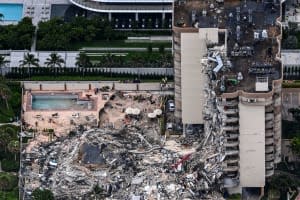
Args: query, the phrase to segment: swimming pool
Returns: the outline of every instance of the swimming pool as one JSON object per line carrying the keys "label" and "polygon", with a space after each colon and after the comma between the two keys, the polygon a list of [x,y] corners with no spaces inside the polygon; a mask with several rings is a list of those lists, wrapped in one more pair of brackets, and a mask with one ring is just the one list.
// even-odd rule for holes
{"label": "swimming pool", "polygon": [[1,3],[0,6],[0,13],[3,14],[3,21],[20,21],[22,19],[23,11],[23,4],[7,4]]}
{"label": "swimming pool", "polygon": [[81,100],[78,99],[78,95],[68,94],[32,94],[32,110],[79,110],[86,109],[90,110],[92,107],[92,103],[91,101]]}

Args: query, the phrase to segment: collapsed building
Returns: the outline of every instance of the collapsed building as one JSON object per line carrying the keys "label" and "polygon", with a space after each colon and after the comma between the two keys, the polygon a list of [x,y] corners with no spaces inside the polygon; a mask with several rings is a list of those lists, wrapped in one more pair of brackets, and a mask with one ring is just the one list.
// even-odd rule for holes
{"label": "collapsed building", "polygon": [[212,141],[204,142],[211,145],[204,150],[202,143],[207,139],[197,131],[183,138],[177,135],[165,135],[163,131],[165,115],[172,117],[173,112],[167,112],[160,109],[164,107],[166,96],[153,93],[114,91],[99,113],[99,127],[87,124],[78,127],[68,133],[42,143],[37,143],[34,137],[22,152],[21,180],[23,199],[31,199],[31,194],[36,188],[51,189],[56,199],[130,199],[134,200],[151,199],[223,199],[222,194],[217,188],[221,187],[219,180],[222,175],[220,167],[216,158],[217,155]]}
{"label": "collapsed building", "polygon": [[222,176],[220,176],[221,186],[231,193],[240,193],[248,188],[264,188],[266,179],[273,175],[276,164],[280,162],[281,156],[281,99],[282,65],[280,59],[281,21],[281,8],[284,1],[274,0],[210,0],[206,1],[188,0],[175,0],[174,5],[173,19],[174,17],[173,40],[175,79],[175,116],[182,121],[184,134],[188,134],[188,126],[195,124],[204,124],[204,140],[201,144],[200,152],[207,148],[214,148],[215,163],[220,169]]}

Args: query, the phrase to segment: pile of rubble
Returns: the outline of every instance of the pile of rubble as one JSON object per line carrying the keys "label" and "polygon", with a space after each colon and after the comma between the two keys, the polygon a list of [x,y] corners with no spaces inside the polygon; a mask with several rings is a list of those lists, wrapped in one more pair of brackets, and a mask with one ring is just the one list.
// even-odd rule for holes
{"label": "pile of rubble", "polygon": [[[27,194],[36,188],[47,188],[52,191],[57,199],[134,199],[222,199],[222,175],[221,163],[223,159],[220,145],[222,141],[217,131],[207,124],[204,133],[198,131],[180,136],[167,136],[161,134],[161,123],[158,123],[159,119],[154,119],[147,117],[147,113],[151,112],[160,107],[159,95],[155,96],[149,94],[143,95],[121,94],[116,94],[108,102],[100,112],[100,128],[84,130],[84,125],[76,131],[72,131],[69,136],[60,138],[50,143],[33,146],[28,154],[28,162],[24,163],[26,167],[22,173],[26,181],[24,190]],[[142,112],[138,115],[129,115],[125,112],[128,107],[137,108]],[[214,119],[207,122],[212,123],[218,122],[216,116],[210,116]],[[211,107],[214,104],[206,104]]]}
{"label": "pile of rubble", "polygon": [[[62,139],[46,146],[40,146],[35,153],[38,159],[35,161],[39,166],[39,174],[31,174],[31,178],[39,180],[36,186],[51,189],[55,195],[57,199],[86,199],[100,197],[105,197],[109,199],[196,199],[202,198],[215,199],[222,199],[219,193],[214,193],[219,186],[218,180],[221,176],[217,167],[210,164],[216,158],[213,156],[208,157],[200,151],[182,155],[182,152],[174,151],[170,148],[165,148],[166,139],[149,127],[140,128],[136,126],[129,126],[120,130],[110,129],[92,129],[79,134]],[[209,151],[209,148],[202,151],[205,152]]]}

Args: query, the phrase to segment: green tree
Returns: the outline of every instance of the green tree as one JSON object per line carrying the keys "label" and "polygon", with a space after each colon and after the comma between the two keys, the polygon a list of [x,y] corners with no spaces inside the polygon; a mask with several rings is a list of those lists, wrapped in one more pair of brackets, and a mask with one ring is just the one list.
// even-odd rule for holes
{"label": "green tree", "polygon": [[17,188],[18,179],[17,181],[17,176],[14,175],[9,173],[4,172],[0,172],[0,190],[3,191],[3,190],[5,191],[9,191],[13,190],[16,186]]}
{"label": "green tree", "polygon": [[3,21],[4,16],[1,12],[0,15],[0,21]]}
{"label": "green tree", "polygon": [[34,54],[27,53],[25,54],[24,55],[23,61],[22,59],[20,62],[20,67],[23,67],[28,66],[28,72],[30,78],[31,70],[31,66],[39,67],[39,60],[37,57],[36,59]]}
{"label": "green tree", "polygon": [[291,148],[294,153],[295,151],[295,153],[300,155],[300,137],[294,137],[291,142]]}
{"label": "green tree", "polygon": [[103,35],[106,39],[106,40],[110,40],[113,36],[113,32],[114,34],[112,27],[111,26],[107,26],[104,28]]}
{"label": "green tree", "polygon": [[165,53],[165,49],[164,45],[160,45],[159,48],[159,53],[164,54]]}
{"label": "green tree", "polygon": [[14,158],[16,162],[17,158],[17,154],[19,153],[20,149],[20,144],[18,140],[13,140],[9,142],[7,146],[8,150],[9,150],[9,152],[13,153],[15,157],[16,158]]}
{"label": "green tree", "polygon": [[38,65],[39,60],[37,57],[36,59],[34,54],[27,53],[25,55],[24,53],[24,57],[23,60],[20,61],[20,65],[21,67],[28,66],[30,68],[32,66],[34,66],[39,67],[39,63]]}
{"label": "green tree", "polygon": [[54,200],[54,196],[52,192],[50,190],[46,189],[35,189],[32,193],[32,199],[35,200]]}
{"label": "green tree", "polygon": [[148,51],[148,53],[152,53],[153,50],[152,45],[153,44],[149,44],[147,49]]}
{"label": "green tree", "polygon": [[6,66],[7,63],[9,63],[9,61],[5,60],[5,57],[1,55],[0,56],[0,75],[2,75],[2,68]]}
{"label": "green tree", "polygon": [[64,64],[65,63],[64,59],[60,58],[62,57],[56,53],[51,53],[49,57],[49,58],[46,59],[45,65],[48,67],[57,67],[55,66],[61,67],[63,63]]}
{"label": "green tree", "polygon": [[2,129],[0,131],[0,145],[3,150],[4,148],[5,153],[7,149],[7,145],[11,139],[10,135],[9,134],[9,133]]}
{"label": "green tree", "polygon": [[85,53],[81,52],[80,52],[78,56],[76,57],[76,61],[75,65],[78,67],[91,67],[92,65],[89,58]]}
{"label": "green tree", "polygon": [[9,87],[5,84],[2,84],[1,82],[0,87],[0,97],[5,101],[6,107],[8,110],[9,108],[8,99],[9,99],[11,95],[11,91]]}

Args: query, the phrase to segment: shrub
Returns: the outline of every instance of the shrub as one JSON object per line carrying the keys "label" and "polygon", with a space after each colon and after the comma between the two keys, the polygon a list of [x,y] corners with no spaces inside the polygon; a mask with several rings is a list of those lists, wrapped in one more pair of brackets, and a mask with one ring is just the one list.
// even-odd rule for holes
{"label": "shrub", "polygon": [[[17,172],[19,169],[19,163],[17,158],[17,161],[8,159],[3,159],[1,162],[2,169],[7,172]],[[13,158],[13,157],[14,156],[10,157]]]}
{"label": "shrub", "polygon": [[5,191],[9,191],[13,190],[16,186],[17,188],[18,180],[17,176],[10,173],[2,172],[0,174],[0,190]]}

